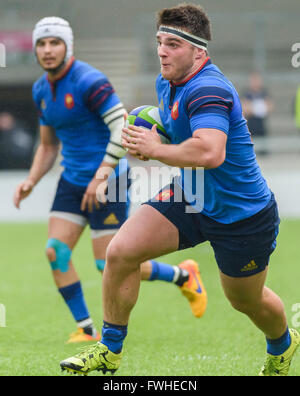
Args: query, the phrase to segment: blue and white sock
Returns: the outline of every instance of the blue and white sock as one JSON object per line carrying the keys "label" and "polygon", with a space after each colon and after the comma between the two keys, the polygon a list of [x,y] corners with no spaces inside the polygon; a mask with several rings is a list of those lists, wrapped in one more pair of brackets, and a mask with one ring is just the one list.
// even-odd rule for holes
{"label": "blue and white sock", "polygon": [[86,305],[81,285],[80,281],[79,281],[72,284],[58,289],[68,307],[71,312],[73,317],[77,323],[77,326],[83,328],[85,332],[90,335],[94,336],[95,330],[92,320],[90,317],[88,309]]}
{"label": "blue and white sock", "polygon": [[159,280],[167,282],[174,283],[179,286],[181,286],[188,280],[189,276],[189,272],[183,269],[182,269],[177,266],[171,266],[171,265],[155,261],[156,260],[151,260],[150,262],[152,266],[152,272],[150,276],[149,281]]}

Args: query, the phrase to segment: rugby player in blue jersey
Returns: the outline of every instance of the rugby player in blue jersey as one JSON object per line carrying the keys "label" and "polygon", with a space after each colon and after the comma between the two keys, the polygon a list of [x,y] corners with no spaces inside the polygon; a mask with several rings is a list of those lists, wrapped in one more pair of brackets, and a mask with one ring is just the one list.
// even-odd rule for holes
{"label": "rugby player in blue jersey", "polygon": [[[167,202],[160,199],[165,194],[160,194],[140,208],[121,228],[107,248],[107,266],[103,280],[104,320],[101,342],[82,353],[61,362],[61,368],[85,374],[92,370],[115,371],[119,367],[122,356],[122,345],[127,333],[127,326],[131,311],[136,302],[140,283],[139,263],[150,258],[209,241],[213,249],[225,295],[235,309],[247,315],[267,339],[267,358],[259,375],[266,376],[287,375],[292,358],[300,342],[300,337],[297,331],[289,329],[282,301],[275,293],[265,286],[270,256],[275,249],[279,223],[276,201],[260,171],[247,125],[243,116],[239,97],[233,85],[212,62],[208,56],[207,45],[211,38],[210,21],[200,6],[184,4],[158,12],[157,39],[161,71],[156,83],[156,88],[162,121],[174,144],[162,145],[154,125],[150,133],[133,126],[123,129],[123,144],[132,155],[155,159],[172,166],[179,166],[182,170],[181,176],[163,190],[171,199]],[[192,193],[196,184],[204,177],[204,192],[196,200]],[[173,199],[178,192],[184,197],[181,201]],[[183,171],[186,167],[194,169],[189,172]]]}
{"label": "rugby player in blue jersey", "polygon": [[[106,76],[88,64],[75,59],[73,55],[73,32],[67,21],[57,17],[46,17],[37,23],[33,32],[33,46],[37,60],[46,73],[33,84],[33,97],[39,112],[40,124],[40,141],[27,179],[17,186],[14,197],[15,206],[19,207],[22,200],[28,196],[39,181],[52,167],[62,144],[62,164],[63,170],[58,185],[55,198],[50,212],[48,241],[46,251],[57,287],[77,324],[77,330],[69,337],[69,342],[77,342],[99,340],[100,336],[95,327],[91,318],[85,301],[81,284],[71,258],[72,252],[86,225],[90,224],[94,257],[97,268],[103,273],[105,265],[106,248],[111,239],[127,218],[129,201],[127,194],[128,165],[126,159],[122,159],[127,152],[121,145],[121,136],[125,111],[124,107]],[[193,313],[197,317],[201,317],[205,312],[207,297],[197,266],[192,260],[182,263],[177,267],[152,260],[142,264],[141,279],[148,280],[160,280],[176,284],[188,299]],[[107,200],[105,192],[109,183],[114,183],[118,200]]]}

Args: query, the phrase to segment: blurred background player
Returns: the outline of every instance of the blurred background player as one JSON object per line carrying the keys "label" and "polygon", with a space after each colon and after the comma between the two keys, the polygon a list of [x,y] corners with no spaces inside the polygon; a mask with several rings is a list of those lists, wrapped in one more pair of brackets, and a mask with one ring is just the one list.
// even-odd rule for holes
{"label": "blurred background player", "polygon": [[0,169],[28,169],[32,160],[32,157],[34,149],[34,139],[29,132],[11,113],[5,111],[0,113]]}
{"label": "blurred background player", "polygon": [[[211,38],[210,21],[200,6],[184,4],[158,12],[157,33],[158,54],[162,71],[156,81],[156,91],[160,105],[162,122],[173,144],[162,145],[155,126],[147,133],[141,128],[134,126],[123,129],[123,144],[131,154],[161,161],[167,165],[181,168],[181,176],[163,189],[173,198],[181,191],[182,201],[162,202],[159,198],[149,201],[127,220],[110,243],[107,253],[107,265],[103,280],[104,319],[101,342],[83,352],[60,363],[62,368],[85,374],[93,370],[116,371],[120,365],[123,342],[127,334],[127,327],[131,311],[137,300],[140,281],[139,263],[151,257],[194,246],[209,240],[214,252],[224,293],[234,309],[245,314],[266,337],[267,345],[267,358],[259,374],[265,376],[287,375],[292,358],[300,342],[300,336],[297,331],[288,328],[284,307],[279,297],[265,285],[270,256],[275,249],[279,220],[276,201],[265,180],[257,163],[250,135],[237,92],[231,83],[213,63],[207,54],[207,45]],[[204,205],[199,197],[199,203],[192,193],[203,174],[196,171],[198,167],[204,167]],[[184,168],[192,168],[192,174],[186,174]],[[154,234],[159,228],[159,235]]]}
{"label": "blurred background player", "polygon": [[[259,137],[265,138],[268,134],[268,119],[273,110],[274,106],[273,102],[268,92],[268,91],[264,85],[262,75],[257,72],[252,72],[249,77],[249,84],[243,95],[242,100],[242,106],[244,115],[247,121],[249,130],[255,142],[256,137],[261,138]],[[264,155],[268,152],[264,149],[256,149],[256,153]]]}
{"label": "blurred background player", "polygon": [[[62,146],[62,165],[64,169],[60,178],[50,214],[46,253],[51,265],[56,285],[77,323],[77,330],[71,334],[69,342],[77,342],[95,340],[100,338],[91,318],[85,301],[81,284],[71,258],[72,252],[86,225],[90,225],[94,257],[97,268],[102,272],[105,266],[106,247],[127,217],[129,204],[127,189],[128,164],[126,158],[119,161],[127,152],[121,145],[121,133],[124,121],[125,110],[108,79],[104,74],[89,65],[73,58],[73,32],[67,21],[57,17],[46,17],[38,22],[33,32],[33,47],[39,64],[46,72],[33,86],[33,97],[39,112],[40,122],[40,141],[27,179],[17,186],[14,197],[14,205],[19,208],[21,200],[27,197],[42,177],[51,169],[58,155],[60,142]],[[206,305],[206,293],[196,263],[188,261],[177,267],[154,261],[143,263],[142,279],[159,280],[175,283],[189,300],[194,315],[198,317],[203,315]],[[109,183],[115,183],[117,190],[116,196],[122,198],[117,202],[99,203],[99,199],[105,201],[105,192]],[[201,291],[199,291],[196,282],[201,283]]]}

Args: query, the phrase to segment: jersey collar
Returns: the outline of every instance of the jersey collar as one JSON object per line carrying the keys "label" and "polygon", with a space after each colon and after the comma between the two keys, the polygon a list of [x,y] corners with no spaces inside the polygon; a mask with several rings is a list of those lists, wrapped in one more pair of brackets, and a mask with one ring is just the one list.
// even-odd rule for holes
{"label": "jersey collar", "polygon": [[52,85],[57,83],[56,82],[62,79],[67,75],[71,68],[75,60],[75,58],[76,57],[72,56],[69,61],[68,65],[61,75],[60,75],[56,78],[53,80],[49,80],[49,77],[47,73],[47,78],[48,82]]}

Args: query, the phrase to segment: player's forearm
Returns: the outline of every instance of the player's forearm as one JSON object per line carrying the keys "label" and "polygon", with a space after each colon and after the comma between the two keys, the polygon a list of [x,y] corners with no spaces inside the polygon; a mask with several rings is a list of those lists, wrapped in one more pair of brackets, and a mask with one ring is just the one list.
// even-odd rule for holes
{"label": "player's forearm", "polygon": [[40,144],[35,154],[32,165],[29,172],[28,179],[32,181],[36,185],[40,180],[53,166],[59,150],[59,145],[48,145]]}
{"label": "player's forearm", "polygon": [[187,167],[195,168],[198,167],[210,168],[214,168],[220,165],[219,161],[214,157],[214,153],[208,148],[207,148],[201,143],[200,139],[191,138],[180,144],[164,145],[159,145],[156,149],[153,157],[152,158],[171,166],[182,168]]}
{"label": "player's forearm", "polygon": [[97,171],[94,177],[99,180],[105,180],[113,173],[115,169],[118,164],[112,164],[108,162],[104,161],[103,161]]}
{"label": "player's forearm", "polygon": [[121,143],[121,139],[122,129],[124,125],[124,117],[127,113],[121,102],[115,106],[107,111],[102,117],[104,122],[107,126],[110,132],[110,139],[106,148],[106,153],[103,160],[103,163],[109,166],[112,164],[113,168],[117,165],[120,160],[126,155],[126,151]]}

